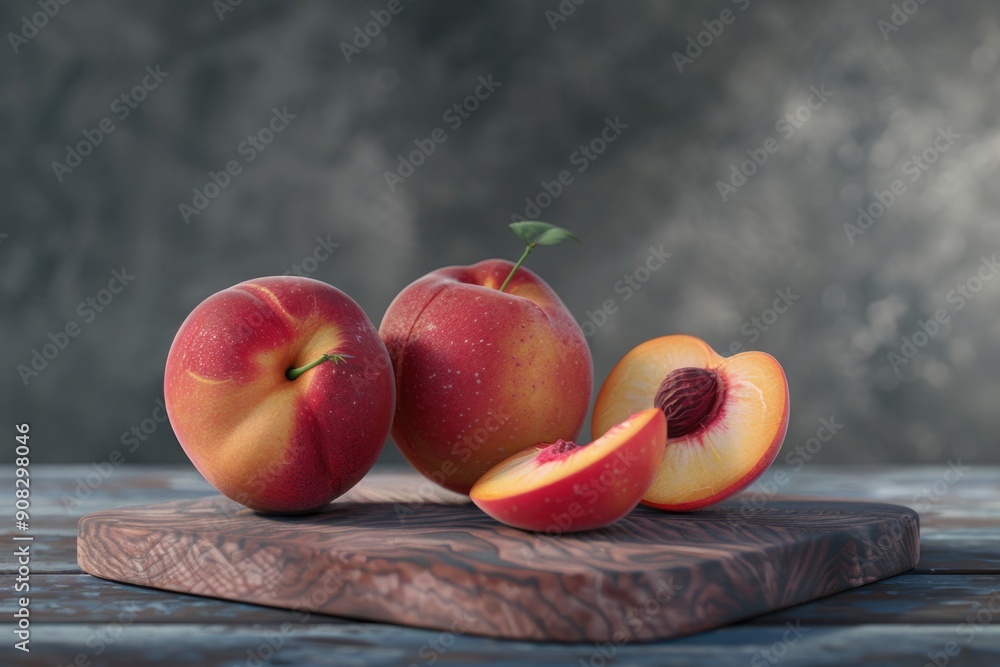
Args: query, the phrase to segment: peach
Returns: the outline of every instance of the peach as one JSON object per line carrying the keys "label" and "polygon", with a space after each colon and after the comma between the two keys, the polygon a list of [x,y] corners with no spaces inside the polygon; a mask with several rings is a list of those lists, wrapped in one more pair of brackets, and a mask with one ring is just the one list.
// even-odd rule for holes
{"label": "peach", "polygon": [[789,403],[787,380],[779,363],[765,352],[749,351],[725,359],[699,338],[683,335],[669,335],[650,340],[632,349],[614,368],[598,393],[592,421],[592,432],[595,438],[636,410],[652,407],[661,408],[667,419],[667,448],[657,476],[643,500],[643,504],[674,511],[690,510],[713,504],[744,488],[765,471],[777,455],[788,429]]}
{"label": "peach", "polygon": [[254,510],[271,513],[299,513],[318,509],[356,484],[372,466],[387,439],[394,408],[395,386],[387,351],[368,317],[348,295],[320,281],[296,277],[273,277],[248,281],[214,294],[197,306],[181,325],[168,354],[164,386],[166,406],[171,425],[183,449],[202,475],[220,492]]}
{"label": "peach", "polygon": [[487,472],[472,488],[470,494],[472,501],[488,515],[505,524],[522,529],[552,533],[574,532],[604,527],[623,517],[638,504],[654,480],[664,456],[667,433],[665,416],[660,409],[651,408],[628,418],[588,445],[582,446],[562,440],[552,444],[540,444],[512,456]]}
{"label": "peach", "polygon": [[576,439],[585,420],[593,385],[592,359],[582,332],[563,302],[543,280],[524,267],[515,271],[504,291],[499,290],[515,266],[509,261],[494,259],[467,266],[452,266],[433,271],[404,288],[390,305],[379,328],[389,352],[396,377],[397,403],[391,434],[400,451],[415,468],[431,480],[451,490],[467,494],[482,474],[507,457],[537,443]]}

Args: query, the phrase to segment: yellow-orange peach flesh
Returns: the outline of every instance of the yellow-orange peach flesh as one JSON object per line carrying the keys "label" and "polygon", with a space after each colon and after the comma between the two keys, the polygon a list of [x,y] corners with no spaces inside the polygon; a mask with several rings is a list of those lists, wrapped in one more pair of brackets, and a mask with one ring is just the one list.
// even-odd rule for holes
{"label": "yellow-orange peach flesh", "polygon": [[491,469],[473,487],[470,493],[473,502],[485,512],[502,523],[520,528],[553,534],[600,528],[620,519],[637,505],[653,481],[663,457],[666,438],[666,419],[660,409],[649,409],[627,419],[590,444],[582,447],[565,441],[528,448]]}
{"label": "yellow-orange peach flesh", "polygon": [[[671,335],[650,340],[634,348],[615,366],[599,392],[592,421],[592,436],[597,437],[626,416],[639,410],[656,406],[658,397],[670,405],[674,418],[669,421],[665,455],[656,478],[643,500],[644,504],[676,511],[695,509],[715,503],[747,486],[769,466],[776,456],[784,439],[788,424],[789,402],[787,381],[780,364],[771,356],[762,352],[746,352],[724,359],[704,342],[691,336]],[[664,396],[664,380],[673,373],[681,384],[675,384],[669,397]],[[675,411],[698,401],[702,403],[687,416]],[[669,424],[679,427],[681,432],[673,433]],[[697,423],[692,422],[691,413],[698,417]],[[682,369],[700,370],[678,373]]]}

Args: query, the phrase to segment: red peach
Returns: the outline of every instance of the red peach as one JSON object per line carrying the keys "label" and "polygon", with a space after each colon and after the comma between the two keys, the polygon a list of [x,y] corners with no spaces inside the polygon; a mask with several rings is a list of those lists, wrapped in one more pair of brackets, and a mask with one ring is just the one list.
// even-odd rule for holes
{"label": "red peach", "polygon": [[452,266],[433,271],[409,285],[393,300],[379,328],[392,360],[397,384],[397,406],[391,434],[400,450],[419,472],[450,490],[467,493],[480,476],[500,461],[537,443],[577,437],[589,407],[593,378],[591,354],[579,326],[555,292],[533,272],[521,266],[503,293],[498,289],[514,266],[507,260],[487,260],[471,266]]}
{"label": "red peach", "polygon": [[[368,317],[352,299],[332,286],[306,277],[273,277],[248,281],[212,295],[195,308],[178,330],[167,359],[164,388],[167,411],[176,436],[196,468],[219,492],[259,512],[294,513],[316,510],[355,485],[373,465],[387,438],[394,407],[395,388],[387,352]],[[309,364],[328,354],[342,355],[308,370],[292,381],[285,372]]]}

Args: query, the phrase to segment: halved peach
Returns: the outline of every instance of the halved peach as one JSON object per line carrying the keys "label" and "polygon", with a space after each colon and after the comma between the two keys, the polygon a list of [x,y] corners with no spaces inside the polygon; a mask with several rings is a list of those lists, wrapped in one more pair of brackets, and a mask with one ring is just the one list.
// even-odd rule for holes
{"label": "halved peach", "polygon": [[477,481],[470,491],[471,500],[488,515],[505,524],[523,529],[556,534],[594,529],[613,523],[632,510],[650,487],[662,461],[666,440],[666,418],[660,409],[648,409],[624,419],[590,444],[582,446],[564,440],[530,447],[498,464]]}
{"label": "halved peach", "polygon": [[643,499],[643,504],[674,511],[685,511],[713,504],[741,490],[764,472],[778,454],[787,430],[789,411],[788,385],[782,367],[771,355],[756,351],[744,352],[725,359],[701,339],[684,335],[669,335],[650,340],[632,349],[614,368],[605,381],[596,400],[592,423],[592,434],[595,439],[627,415],[653,406],[663,411],[667,419],[667,446],[657,477]]}

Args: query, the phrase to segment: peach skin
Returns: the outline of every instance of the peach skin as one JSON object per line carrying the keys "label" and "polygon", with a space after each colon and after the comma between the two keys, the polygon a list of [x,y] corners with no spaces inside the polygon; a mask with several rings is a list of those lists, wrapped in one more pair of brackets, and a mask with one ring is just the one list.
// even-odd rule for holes
{"label": "peach skin", "polygon": [[396,376],[397,404],[391,435],[402,453],[417,470],[435,482],[453,491],[467,493],[480,476],[499,462],[539,442],[576,439],[585,419],[593,386],[591,354],[579,326],[555,292],[539,277],[524,267],[510,275],[514,266],[510,261],[494,259],[467,266],[451,266],[434,271],[408,285],[389,306],[379,330],[388,349]]}
{"label": "peach skin", "polygon": [[387,351],[368,317],[348,295],[320,281],[297,277],[271,277],[248,281],[212,295],[195,308],[179,328],[168,355],[164,386],[166,407],[172,427],[186,454],[205,478],[224,495],[252,509],[268,513],[300,513],[316,510],[354,486],[371,467],[386,442],[394,408],[395,386]]}
{"label": "peach skin", "polygon": [[593,442],[583,446],[561,440],[551,444],[540,444],[516,454],[488,471],[472,488],[470,495],[474,503],[488,515],[505,524],[522,529],[557,534],[594,529],[609,525],[629,513],[641,500],[656,476],[664,455],[666,439],[666,418],[661,410],[652,408],[632,416]]}

